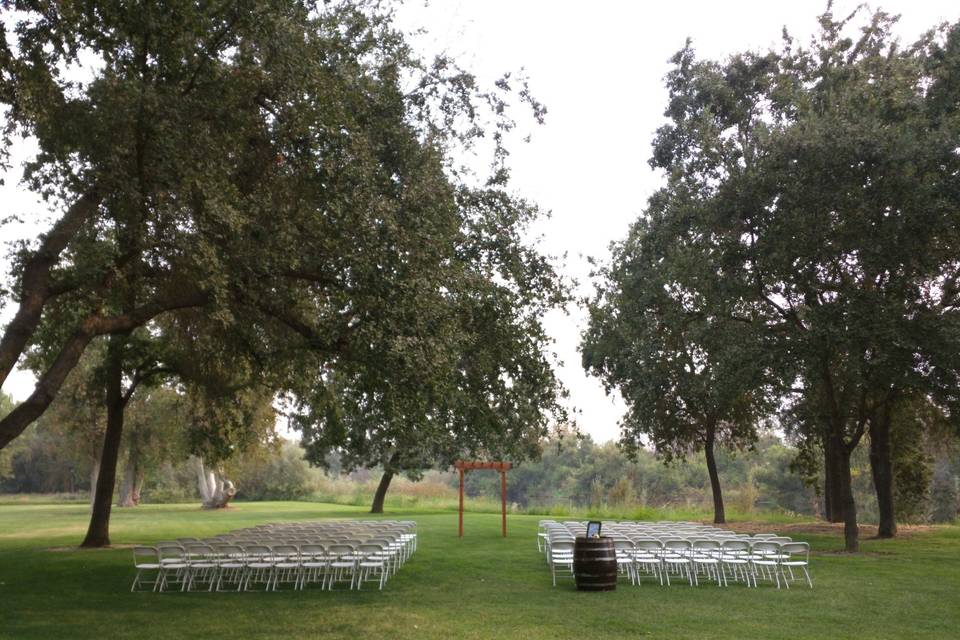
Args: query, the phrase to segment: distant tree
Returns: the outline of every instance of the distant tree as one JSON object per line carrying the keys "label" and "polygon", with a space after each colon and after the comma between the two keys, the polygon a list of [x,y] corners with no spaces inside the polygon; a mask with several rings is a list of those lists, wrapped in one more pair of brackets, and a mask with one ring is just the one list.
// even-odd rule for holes
{"label": "distant tree", "polygon": [[942,458],[936,462],[932,475],[931,496],[931,507],[930,518],[933,523],[955,523],[960,505],[958,498],[958,479],[954,467],[948,459]]}
{"label": "distant tree", "polygon": [[132,507],[140,504],[141,494],[147,475],[154,472],[161,464],[182,458],[184,436],[182,432],[187,421],[185,396],[170,386],[156,386],[134,396],[126,408],[125,440],[122,450],[121,473],[117,506]]}
{"label": "distant tree", "polygon": [[715,523],[725,523],[725,511],[715,452],[718,444],[741,448],[753,445],[759,424],[773,408],[775,387],[761,336],[750,323],[733,319],[716,293],[703,286],[692,292],[685,283],[709,281],[717,266],[711,260],[713,249],[705,238],[657,222],[663,219],[657,210],[658,202],[676,206],[682,195],[674,193],[654,200],[648,213],[652,221],[642,220],[634,225],[627,240],[615,246],[610,266],[598,270],[597,294],[590,306],[590,324],[584,333],[581,348],[584,368],[601,379],[608,390],[618,390],[628,408],[622,422],[621,445],[634,456],[647,435],[656,452],[667,461],[685,457],[692,450],[704,451],[713,497]]}
{"label": "distant tree", "polygon": [[237,455],[272,443],[276,438],[276,414],[272,404],[273,395],[270,390],[255,386],[235,390],[228,395],[211,395],[209,390],[192,389],[188,403],[189,423],[187,431],[187,447],[191,454],[191,464],[195,472],[203,509],[225,508],[236,494],[234,483],[224,475],[225,464]]}

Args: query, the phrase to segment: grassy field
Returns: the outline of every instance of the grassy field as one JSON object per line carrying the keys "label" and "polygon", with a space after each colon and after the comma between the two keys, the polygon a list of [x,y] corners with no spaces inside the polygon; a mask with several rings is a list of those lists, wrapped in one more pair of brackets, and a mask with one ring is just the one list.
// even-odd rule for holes
{"label": "grassy field", "polygon": [[[792,534],[812,542],[815,590],[702,586],[698,588],[621,585],[615,593],[578,593],[569,582],[552,589],[549,573],[535,546],[536,516],[510,516],[510,538],[500,539],[498,515],[473,513],[466,516],[466,538],[457,539],[455,512],[409,511],[390,514],[419,522],[420,550],[383,591],[292,592],[228,594],[128,593],[133,573],[129,548],[81,552],[73,549],[85,529],[88,508],[83,504],[0,504],[0,639],[242,638],[509,638],[536,639],[661,637],[668,638],[956,638],[960,627],[960,527],[939,527],[892,541],[866,540],[859,556],[834,553],[841,543],[836,536]],[[363,509],[311,503],[244,503],[222,512],[202,512],[193,505],[146,505],[133,510],[115,510],[112,531],[115,545],[146,543],[174,537],[209,535],[256,523],[338,517],[365,517]]]}

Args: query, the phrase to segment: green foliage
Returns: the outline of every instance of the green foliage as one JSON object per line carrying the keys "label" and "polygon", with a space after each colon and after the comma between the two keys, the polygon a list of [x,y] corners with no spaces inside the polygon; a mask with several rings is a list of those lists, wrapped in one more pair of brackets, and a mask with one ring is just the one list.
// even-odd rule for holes
{"label": "green foliage", "polygon": [[[511,470],[508,477],[508,501],[531,513],[546,513],[553,508],[562,513],[607,510],[611,513],[628,514],[638,509],[686,509],[700,513],[711,508],[710,486],[705,463],[700,459],[664,465],[647,449],[639,449],[631,459],[612,443],[597,445],[587,438],[572,442],[546,441],[541,459],[522,463]],[[718,456],[719,472],[728,484],[734,513],[747,514],[753,509],[766,514],[780,512],[812,515],[818,511],[814,492],[789,470],[790,462],[796,451],[773,436],[763,436],[753,451],[735,454],[724,452]],[[471,472],[466,475],[466,493],[471,498],[497,499],[500,495],[499,476],[493,473]],[[451,477],[448,482],[455,487],[456,479]]]}
{"label": "green foliage", "polygon": [[949,460],[943,459],[936,463],[933,472],[932,486],[930,491],[931,521],[938,523],[951,523],[956,520],[960,506],[960,499],[958,489],[958,475],[956,471],[956,464],[951,464]]}
{"label": "green foliage", "polygon": [[[130,375],[144,363],[180,377],[193,399],[190,449],[215,463],[263,436],[255,410],[280,395],[294,414],[312,460],[320,464],[335,450],[348,468],[381,464],[414,474],[462,455],[530,458],[551,423],[565,418],[541,317],[568,297],[551,261],[523,239],[538,208],[512,194],[503,141],[521,104],[540,122],[545,110],[531,96],[522,78],[505,76],[488,91],[449,57],[421,61],[392,23],[391,7],[365,1],[324,3],[272,0],[218,6],[190,2],[63,5],[5,4],[0,103],[8,109],[6,136],[34,136],[42,152],[25,167],[28,185],[77,224],[63,254],[51,257],[57,296],[42,286],[43,316],[29,342],[45,388],[26,408],[41,413],[74,354],[102,332],[128,336]],[[493,148],[490,176],[475,176],[460,165],[457,152],[480,148],[479,141]],[[58,74],[59,67],[96,61],[85,80],[74,82]],[[16,437],[30,419],[24,412],[18,421],[0,422],[0,437]],[[19,253],[15,281],[37,255],[26,245]]]}
{"label": "green foliage", "polygon": [[302,499],[313,494],[317,487],[313,471],[303,457],[303,449],[286,441],[279,448],[268,455],[262,452],[256,452],[241,456],[228,465],[226,473],[238,486],[237,500],[293,500]]}

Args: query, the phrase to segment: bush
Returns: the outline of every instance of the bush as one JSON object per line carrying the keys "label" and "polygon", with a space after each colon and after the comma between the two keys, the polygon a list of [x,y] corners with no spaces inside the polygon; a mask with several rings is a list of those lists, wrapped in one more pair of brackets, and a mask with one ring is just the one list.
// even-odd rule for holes
{"label": "bush", "polygon": [[933,523],[951,523],[956,520],[958,509],[958,499],[957,480],[948,460],[942,460],[937,462],[934,469],[930,493],[930,503],[931,509],[930,518]]}
{"label": "bush", "polygon": [[237,489],[237,500],[296,500],[305,498],[316,492],[320,471],[311,468],[303,456],[303,450],[297,445],[289,442],[283,444],[279,451],[270,451],[265,455],[261,452],[248,456],[244,456],[232,463],[226,476],[233,481]]}

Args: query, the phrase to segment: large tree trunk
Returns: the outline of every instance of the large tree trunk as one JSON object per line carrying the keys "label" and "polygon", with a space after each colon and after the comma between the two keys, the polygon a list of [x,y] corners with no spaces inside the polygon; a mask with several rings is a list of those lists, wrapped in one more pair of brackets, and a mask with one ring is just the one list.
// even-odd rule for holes
{"label": "large tree trunk", "polygon": [[714,449],[715,445],[716,427],[714,423],[707,426],[707,432],[705,442],[705,454],[708,472],[711,485],[714,508],[714,524],[725,524],[725,514],[721,488],[715,457]]}
{"label": "large tree trunk", "polygon": [[231,481],[225,479],[215,470],[206,469],[202,458],[194,455],[193,462],[198,481],[198,488],[201,496],[202,508],[207,509],[214,509],[225,508],[236,493],[235,487]]}
{"label": "large tree trunk", "polygon": [[394,472],[389,470],[385,470],[381,478],[373,499],[373,501],[370,513],[381,514],[384,512],[384,501],[390,484],[394,475]]}
{"label": "large tree trunk", "polygon": [[842,498],[842,507],[844,515],[844,528],[845,550],[849,552],[859,552],[859,533],[856,508],[853,492],[850,464],[851,450],[844,446],[839,445],[842,453],[838,481]]}
{"label": "large tree trunk", "polygon": [[825,471],[824,494],[824,516],[827,521],[836,523],[844,521],[844,512],[843,508],[844,502],[841,477],[843,464],[842,460],[843,454],[843,446],[836,439],[830,436],[829,431],[827,436],[824,440],[824,467]]}
{"label": "large tree trunk", "polygon": [[869,456],[873,481],[878,503],[879,517],[878,538],[891,538],[895,536],[897,528],[895,511],[893,467],[891,457],[890,431],[891,425],[891,410],[888,402],[871,416],[869,433],[870,437],[870,449]]}
{"label": "large tree trunk", "polygon": [[100,470],[94,493],[94,502],[88,531],[80,547],[91,548],[102,547],[110,544],[109,533],[109,522],[116,478],[116,470],[123,430],[124,410],[124,402],[122,386],[123,363],[122,358],[122,349],[125,336],[111,336],[107,352],[106,391],[107,426],[104,438],[103,450],[100,459]]}

